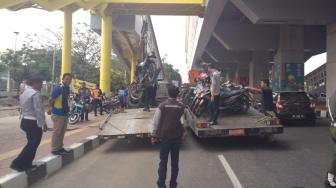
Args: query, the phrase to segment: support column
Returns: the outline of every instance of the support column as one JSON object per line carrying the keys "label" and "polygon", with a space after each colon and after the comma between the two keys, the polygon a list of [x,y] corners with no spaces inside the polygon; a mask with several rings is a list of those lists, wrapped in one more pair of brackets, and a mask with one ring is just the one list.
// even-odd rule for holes
{"label": "support column", "polygon": [[255,87],[259,86],[260,80],[269,78],[269,74],[270,64],[269,65],[270,59],[269,52],[265,51],[256,51],[254,52],[253,53],[252,60],[249,64],[249,85]]}
{"label": "support column", "polygon": [[273,73],[272,84],[273,90],[278,91],[302,91],[304,88],[304,26],[286,25],[280,25],[280,33],[279,48],[276,55],[274,59],[275,63],[273,67]]}
{"label": "support column", "polygon": [[130,79],[130,83],[132,83],[135,79],[136,66],[136,62],[134,58],[132,58],[131,66]]}
{"label": "support column", "polygon": [[64,25],[63,38],[62,55],[61,78],[64,73],[71,73],[71,52],[72,34],[72,15],[73,11],[69,8],[65,8],[64,11]]}
{"label": "support column", "polygon": [[326,76],[326,86],[327,98],[328,98],[334,94],[336,90],[335,84],[336,82],[336,23],[334,23],[327,26],[327,66],[326,71],[327,69]]}
{"label": "support column", "polygon": [[110,79],[111,71],[111,58],[112,38],[112,16],[108,15],[102,15],[102,30],[101,37],[102,43],[101,52],[101,56],[100,77],[100,86],[103,92],[108,96],[110,96],[111,78]]}

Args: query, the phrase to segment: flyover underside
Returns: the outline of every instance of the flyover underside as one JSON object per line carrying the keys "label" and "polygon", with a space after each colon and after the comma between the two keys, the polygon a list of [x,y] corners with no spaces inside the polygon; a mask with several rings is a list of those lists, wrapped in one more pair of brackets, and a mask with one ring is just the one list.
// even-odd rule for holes
{"label": "flyover underside", "polygon": [[[336,15],[333,10],[336,6],[336,2],[331,0],[313,1],[315,0],[299,0],[294,2],[289,0],[271,0],[267,1],[249,0],[213,0],[208,3],[205,14],[203,24],[196,49],[195,55],[192,64],[192,68],[199,68],[202,61],[215,64],[222,68],[228,66],[231,70],[234,63],[242,65],[247,68],[260,67],[252,64],[262,64],[266,67],[271,67],[269,62],[273,62],[284,65],[289,63],[302,64],[312,56],[326,51],[326,24],[331,23],[336,21]],[[253,80],[249,83],[255,84],[257,79],[253,77],[255,71],[249,70],[249,78]],[[257,61],[252,57],[257,53],[262,53],[265,57]],[[268,75],[268,70],[264,69],[266,73],[262,76]]]}
{"label": "flyover underside", "polygon": [[66,7],[72,7],[73,11],[81,8],[86,9],[90,9],[94,11],[99,11],[104,6],[109,6],[113,13],[117,14],[138,15],[195,15],[202,16],[204,11],[204,0],[175,0],[171,1],[153,0],[149,1],[119,0],[99,0],[93,1],[71,0],[9,0],[5,0],[0,3],[0,8],[6,8],[10,10],[18,10],[31,7],[43,9],[50,11],[58,10],[62,10]]}

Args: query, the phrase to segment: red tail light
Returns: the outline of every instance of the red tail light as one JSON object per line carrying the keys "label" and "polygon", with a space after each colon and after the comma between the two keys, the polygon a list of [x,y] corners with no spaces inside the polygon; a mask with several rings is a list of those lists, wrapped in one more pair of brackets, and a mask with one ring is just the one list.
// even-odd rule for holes
{"label": "red tail light", "polygon": [[315,108],[316,106],[317,105],[313,102],[310,102],[310,108]]}
{"label": "red tail light", "polygon": [[280,110],[284,107],[283,106],[282,102],[278,100],[276,104],[276,109],[279,114]]}

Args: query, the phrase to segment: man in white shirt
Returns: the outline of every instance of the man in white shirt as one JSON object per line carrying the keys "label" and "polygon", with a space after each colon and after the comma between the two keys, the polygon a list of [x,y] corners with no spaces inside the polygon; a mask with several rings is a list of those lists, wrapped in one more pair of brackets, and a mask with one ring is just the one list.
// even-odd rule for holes
{"label": "man in white shirt", "polygon": [[21,119],[21,123],[20,127],[26,134],[27,140],[28,140],[26,145],[16,159],[15,158],[10,167],[13,169],[19,171],[24,171],[33,167],[32,162],[35,157],[36,152],[41,140],[42,136],[42,131],[47,131],[47,126],[45,117],[45,113],[43,104],[41,92],[42,84],[42,79],[38,77],[32,77],[28,82],[29,87],[26,88],[24,92],[20,96]]}
{"label": "man in white shirt", "polygon": [[214,66],[210,64],[208,68],[209,73],[210,71],[211,81],[210,89],[211,93],[211,100],[209,104],[210,118],[210,125],[216,125],[218,124],[217,120],[219,115],[219,111],[220,95],[220,87],[221,83],[220,78],[220,73]]}

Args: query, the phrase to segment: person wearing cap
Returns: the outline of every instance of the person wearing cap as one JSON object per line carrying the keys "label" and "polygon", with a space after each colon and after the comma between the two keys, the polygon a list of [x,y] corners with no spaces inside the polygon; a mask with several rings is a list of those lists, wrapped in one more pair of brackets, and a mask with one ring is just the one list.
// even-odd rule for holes
{"label": "person wearing cap", "polygon": [[22,130],[26,133],[27,141],[26,145],[16,159],[14,159],[10,166],[13,169],[19,171],[23,171],[35,167],[32,163],[35,157],[36,152],[39,145],[41,141],[42,135],[42,131],[47,131],[47,126],[45,116],[45,112],[41,93],[42,83],[43,79],[38,77],[32,77],[27,83],[28,86],[20,96],[20,112],[21,122],[20,126]]}
{"label": "person wearing cap", "polygon": [[157,184],[158,188],[164,188],[167,186],[165,185],[167,170],[167,165],[169,154],[170,152],[171,158],[171,171],[170,188],[177,188],[177,180],[179,169],[179,154],[182,141],[185,135],[185,131],[183,126],[180,120],[185,111],[185,105],[177,101],[176,99],[179,93],[179,89],[174,86],[168,86],[168,94],[169,98],[165,101],[160,104],[154,115],[152,136],[151,140],[152,144],[160,142],[160,160],[158,172],[158,177]]}

